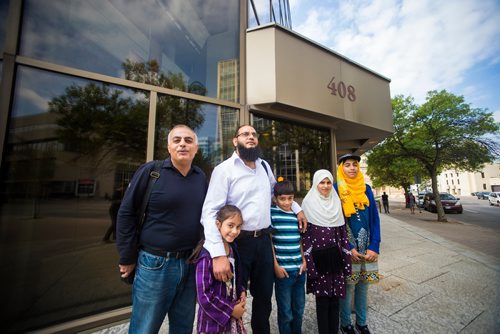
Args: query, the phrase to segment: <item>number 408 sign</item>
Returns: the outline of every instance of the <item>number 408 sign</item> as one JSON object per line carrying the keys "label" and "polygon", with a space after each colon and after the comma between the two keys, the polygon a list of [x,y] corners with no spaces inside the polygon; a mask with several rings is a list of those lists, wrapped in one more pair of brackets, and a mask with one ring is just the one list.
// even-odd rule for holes
{"label": "number 408 sign", "polygon": [[332,95],[340,96],[341,98],[345,98],[347,97],[350,101],[354,102],[356,99],[355,88],[351,85],[346,86],[346,84],[342,81],[338,82],[338,84],[335,80],[335,77],[332,77],[332,78],[327,86],[327,87],[331,92]]}

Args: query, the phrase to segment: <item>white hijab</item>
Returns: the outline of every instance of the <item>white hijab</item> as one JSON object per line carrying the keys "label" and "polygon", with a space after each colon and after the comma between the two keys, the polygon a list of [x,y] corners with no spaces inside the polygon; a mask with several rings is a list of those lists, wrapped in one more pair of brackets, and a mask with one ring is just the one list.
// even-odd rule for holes
{"label": "white hijab", "polygon": [[341,226],[345,224],[342,212],[342,208],[340,199],[337,193],[333,187],[329,195],[326,197],[320,194],[318,190],[318,184],[327,177],[333,184],[333,176],[328,170],[322,169],[315,172],[313,179],[313,185],[305,197],[302,203],[302,208],[306,217],[311,224],[324,227],[334,227]]}

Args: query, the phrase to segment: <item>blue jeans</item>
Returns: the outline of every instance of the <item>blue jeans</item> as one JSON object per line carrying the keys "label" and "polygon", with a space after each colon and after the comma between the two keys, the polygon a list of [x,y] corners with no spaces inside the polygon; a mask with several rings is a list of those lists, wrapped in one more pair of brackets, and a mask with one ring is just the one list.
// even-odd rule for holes
{"label": "blue jeans", "polygon": [[167,258],[151,254],[141,250],[139,254],[135,277],[133,285],[133,295],[132,314],[128,333],[158,333],[166,315],[168,313],[169,325],[169,333],[191,334],[195,315],[196,292],[195,281],[195,269],[194,264],[188,264],[185,259]]}
{"label": "blue jeans", "polygon": [[356,319],[356,323],[361,326],[366,326],[368,307],[368,282],[360,281],[356,284],[346,284],[346,295],[344,299],[340,298],[340,312],[341,326],[347,326],[352,324],[351,320],[352,306],[353,294],[354,296],[355,309]]}
{"label": "blue jeans", "polygon": [[275,278],[275,296],[278,308],[278,325],[280,334],[301,334],[302,321],[305,303],[305,288],[306,274],[305,272],[299,275],[299,271],[291,271],[293,272],[288,272],[289,276],[288,278]]}

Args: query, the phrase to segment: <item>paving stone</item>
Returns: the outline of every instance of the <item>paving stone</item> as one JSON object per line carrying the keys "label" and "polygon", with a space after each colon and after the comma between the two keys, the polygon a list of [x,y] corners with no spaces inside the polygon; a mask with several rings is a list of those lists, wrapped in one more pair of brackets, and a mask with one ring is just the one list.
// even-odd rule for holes
{"label": "paving stone", "polygon": [[[419,227],[411,225],[387,215],[381,215],[382,235],[381,253],[379,259],[379,268],[382,279],[369,288],[369,301],[368,324],[372,333],[379,334],[400,334],[427,333],[431,334],[452,333],[469,334],[500,333],[500,270],[498,259],[448,240]],[[317,333],[315,302],[314,296],[307,294],[303,326],[303,333]],[[123,323],[93,332],[97,334],[118,334],[127,333],[129,323]],[[273,296],[273,310],[270,321],[272,334],[278,333],[276,316],[277,312],[275,301]],[[251,310],[243,316],[247,331],[251,334],[250,322]],[[168,322],[161,327],[160,333],[168,333]],[[251,296],[249,296],[247,306],[251,309]]]}

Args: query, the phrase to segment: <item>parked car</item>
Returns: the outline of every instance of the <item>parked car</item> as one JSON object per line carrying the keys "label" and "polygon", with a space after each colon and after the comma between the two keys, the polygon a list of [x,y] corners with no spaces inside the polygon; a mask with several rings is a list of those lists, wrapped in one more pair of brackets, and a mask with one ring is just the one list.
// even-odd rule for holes
{"label": "parked car", "polygon": [[491,206],[495,205],[500,206],[500,192],[491,192],[489,195],[488,199]]}
{"label": "parked car", "polygon": [[[445,213],[451,212],[455,212],[459,214],[463,213],[463,208],[459,200],[459,199],[448,193],[440,193],[439,196]],[[424,197],[424,209],[431,212],[437,212],[436,204],[435,202],[433,193],[426,193]]]}
{"label": "parked car", "polygon": [[487,200],[490,193],[491,192],[487,192],[483,191],[484,192],[477,192],[476,195],[478,199],[483,199]]}

